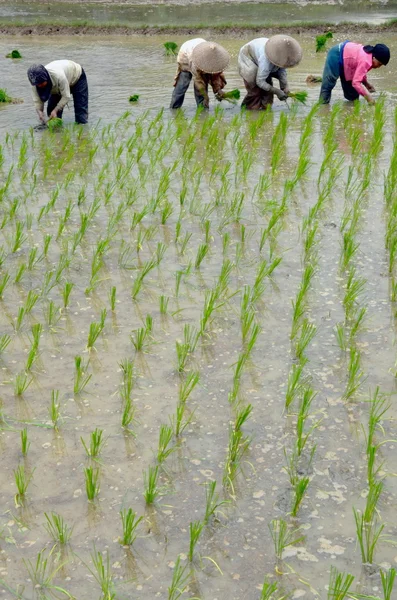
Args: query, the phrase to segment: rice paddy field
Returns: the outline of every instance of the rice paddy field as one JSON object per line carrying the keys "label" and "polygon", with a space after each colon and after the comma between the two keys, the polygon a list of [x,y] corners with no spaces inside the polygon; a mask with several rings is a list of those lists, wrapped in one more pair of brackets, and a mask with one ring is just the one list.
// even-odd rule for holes
{"label": "rice paddy field", "polygon": [[[0,460],[0,589],[2,598],[102,600],[136,598],[236,600],[395,598],[397,473],[396,446],[397,168],[395,79],[386,68],[371,79],[381,91],[375,107],[343,102],[338,90],[330,107],[317,107],[318,87],[310,88],[307,105],[277,103],[273,111],[250,115],[224,103],[196,113],[191,89],[183,112],[168,111],[175,60],[163,57],[162,40],[61,41],[18,41],[2,39],[1,55],[18,46],[25,62],[3,61],[8,92],[26,102],[0,108]],[[91,123],[85,128],[73,126],[66,111],[63,129],[36,130],[25,74],[28,64],[55,57],[55,43],[58,56],[84,60],[91,92]],[[315,55],[309,38],[302,38],[307,62],[290,73],[291,90],[305,89],[306,74],[321,72],[323,57]],[[234,66],[228,74],[229,88],[241,86]],[[236,60],[239,40],[223,40]],[[129,107],[128,96],[139,93],[139,101]]]}

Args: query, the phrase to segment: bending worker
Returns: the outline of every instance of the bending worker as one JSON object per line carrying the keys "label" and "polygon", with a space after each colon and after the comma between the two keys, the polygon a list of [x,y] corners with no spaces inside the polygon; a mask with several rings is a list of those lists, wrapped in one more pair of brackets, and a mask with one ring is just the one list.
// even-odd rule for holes
{"label": "bending worker", "polygon": [[197,38],[185,42],[180,48],[177,58],[177,72],[174,81],[174,88],[171,101],[170,108],[174,109],[182,107],[186,92],[193,77],[194,85],[194,93],[197,106],[209,107],[208,85],[210,84],[217,99],[222,99],[223,94],[222,90],[226,85],[226,80],[223,72],[229,64],[230,60],[230,55],[222,46],[214,42],[208,42],[201,38]]}
{"label": "bending worker", "polygon": [[48,118],[62,118],[63,110],[73,96],[75,116],[76,123],[83,124],[88,123],[88,87],[86,75],[83,68],[78,64],[69,60],[57,60],[50,63],[45,66],[37,64],[30,66],[27,72],[28,78],[32,86],[32,94],[37,113],[41,122],[45,123],[44,108],[44,103],[48,100],[47,111]]}
{"label": "bending worker", "polygon": [[336,84],[338,78],[340,78],[344,96],[347,100],[354,101],[361,95],[371,104],[375,102],[371,95],[376,89],[367,81],[367,73],[372,69],[377,69],[383,65],[387,65],[390,59],[390,50],[385,44],[367,45],[363,45],[347,41],[334,46],[330,49],[327,56],[324,68],[319,102],[325,103],[329,103],[332,91]]}
{"label": "bending worker", "polygon": [[[289,89],[286,69],[296,66],[302,60],[302,50],[298,42],[292,37],[285,35],[276,35],[269,38],[257,38],[244,45],[240,50],[238,58],[238,71],[243,79],[247,92],[242,104],[247,110],[261,110],[273,104],[274,94],[281,100],[287,100]],[[273,78],[279,80],[280,89],[273,86]]]}

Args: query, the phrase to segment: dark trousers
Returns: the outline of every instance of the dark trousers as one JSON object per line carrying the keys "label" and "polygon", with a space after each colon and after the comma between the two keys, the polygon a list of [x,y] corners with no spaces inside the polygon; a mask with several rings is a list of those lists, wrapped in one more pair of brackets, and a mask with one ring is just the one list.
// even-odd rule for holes
{"label": "dark trousers", "polygon": [[[184,101],[185,95],[190,84],[192,78],[192,74],[190,72],[182,71],[178,74],[177,80],[173,92],[170,107],[172,109],[176,109],[181,107]],[[204,104],[204,98],[196,88],[194,85],[194,93],[197,106]]]}
{"label": "dark trousers", "polygon": [[[243,100],[241,106],[248,110],[263,110],[272,105],[273,103],[274,95],[272,92],[266,91],[259,87],[255,84],[251,84],[244,80],[244,84],[247,91],[246,95]],[[270,75],[266,80],[266,82],[273,86],[273,81]]]}
{"label": "dark trousers", "polygon": [[358,100],[359,96],[358,92],[353,87],[351,82],[346,81],[344,74],[343,63],[341,64],[341,55],[340,45],[336,45],[329,50],[326,60],[323,73],[322,83],[319,101],[327,105],[330,101],[332,91],[334,88],[339,77],[345,98],[350,101]]}
{"label": "dark trousers", "polygon": [[[88,121],[88,86],[86,74],[85,75],[84,68],[80,77],[76,84],[70,88],[71,93],[73,97],[75,116],[75,122],[79,124],[86,124]],[[56,107],[62,96],[55,94],[51,94],[47,106],[47,114],[49,117],[51,113]],[[62,119],[63,110],[58,111],[58,117]]]}

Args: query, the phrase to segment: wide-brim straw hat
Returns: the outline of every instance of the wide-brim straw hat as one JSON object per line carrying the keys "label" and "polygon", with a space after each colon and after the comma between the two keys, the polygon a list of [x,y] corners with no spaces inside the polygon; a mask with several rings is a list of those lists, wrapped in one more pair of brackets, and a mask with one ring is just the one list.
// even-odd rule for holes
{"label": "wide-brim straw hat", "polygon": [[219,44],[215,42],[209,42],[205,41],[197,45],[192,52],[192,62],[195,68],[205,73],[210,74],[220,73],[226,69],[230,61],[230,56],[227,50]]}
{"label": "wide-brim straw hat", "polygon": [[290,68],[296,66],[301,61],[303,53],[300,44],[293,38],[287,35],[279,34],[271,37],[265,44],[265,53],[268,59],[275,65],[281,68]]}

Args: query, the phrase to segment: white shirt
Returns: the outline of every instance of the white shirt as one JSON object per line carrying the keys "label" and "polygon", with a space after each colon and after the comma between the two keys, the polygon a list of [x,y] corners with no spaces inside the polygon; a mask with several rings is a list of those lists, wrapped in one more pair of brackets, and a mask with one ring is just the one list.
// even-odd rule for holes
{"label": "white shirt", "polygon": [[286,70],[275,65],[266,57],[265,48],[268,38],[256,38],[243,46],[240,50],[238,58],[238,67],[239,73],[244,80],[251,84],[255,84],[262,89],[269,91],[272,86],[265,80],[270,77],[274,77],[280,80],[280,86],[283,90],[287,85],[287,75]]}
{"label": "white shirt", "polygon": [[[78,64],[69,60],[57,60],[45,65],[50,77],[52,84],[51,94],[60,95],[61,99],[56,107],[57,110],[63,109],[66,104],[70,101],[71,97],[70,87],[74,86],[80,78],[82,73],[82,67]],[[36,86],[32,86],[32,95],[36,109],[43,110],[44,104],[40,98],[37,91]]]}

